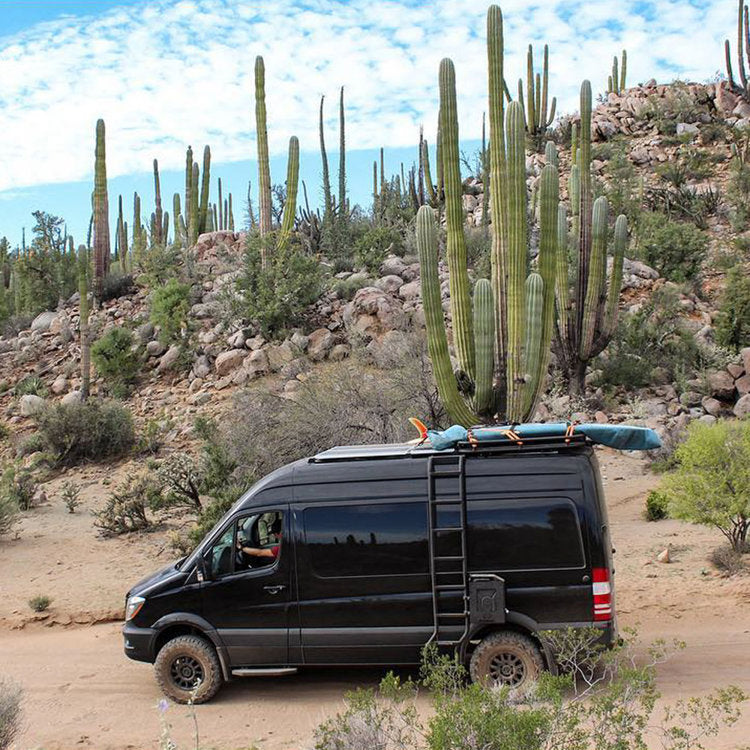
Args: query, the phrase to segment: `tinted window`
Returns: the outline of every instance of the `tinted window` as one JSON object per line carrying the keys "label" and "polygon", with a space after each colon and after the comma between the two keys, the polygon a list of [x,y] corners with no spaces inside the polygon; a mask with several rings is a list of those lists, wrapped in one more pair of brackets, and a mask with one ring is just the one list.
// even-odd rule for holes
{"label": "tinted window", "polygon": [[558,568],[578,568],[584,565],[581,537],[575,507],[571,501],[564,499],[525,499],[508,501],[491,500],[470,502],[467,509],[469,530],[468,542],[470,567],[474,569],[523,570]]}
{"label": "tinted window", "polygon": [[333,506],[309,508],[304,511],[305,534],[313,570],[320,577],[337,577],[379,575],[391,575],[428,572],[426,505],[419,503],[364,506]]}

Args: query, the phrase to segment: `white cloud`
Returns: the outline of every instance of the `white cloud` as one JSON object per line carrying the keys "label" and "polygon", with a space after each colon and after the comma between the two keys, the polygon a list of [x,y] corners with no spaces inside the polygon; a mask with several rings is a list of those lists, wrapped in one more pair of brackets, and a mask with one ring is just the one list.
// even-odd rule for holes
{"label": "white cloud", "polygon": [[[95,119],[103,116],[107,125],[108,174],[112,176],[148,170],[155,155],[164,168],[179,168],[184,162],[184,148],[191,143],[198,154],[209,141],[215,161],[230,162],[254,156],[254,58],[258,54],[265,56],[270,148],[275,153],[285,152],[290,134],[299,135],[303,150],[317,149],[317,112],[320,94],[325,94],[330,143],[334,146],[338,87],[346,86],[348,148],[414,145],[420,122],[425,122],[426,137],[433,143],[437,106],[437,68],[443,55],[456,62],[462,137],[479,137],[486,97],[485,8],[469,0],[434,0],[430,3],[315,0],[302,3],[291,0],[153,0],[83,19],[70,17],[42,24],[0,42],[0,108],[4,133],[0,142],[0,190],[89,178],[93,169]],[[605,3],[598,0],[510,0],[502,4],[506,25],[506,76],[512,91],[525,65],[525,45],[550,43],[551,91],[558,97],[559,111],[575,110],[581,78],[591,77],[596,92],[605,84],[612,56],[625,46],[629,57],[629,80],[685,78],[704,80],[723,67],[723,38],[734,37],[734,8],[725,0],[689,4],[684,0],[621,0]]]}

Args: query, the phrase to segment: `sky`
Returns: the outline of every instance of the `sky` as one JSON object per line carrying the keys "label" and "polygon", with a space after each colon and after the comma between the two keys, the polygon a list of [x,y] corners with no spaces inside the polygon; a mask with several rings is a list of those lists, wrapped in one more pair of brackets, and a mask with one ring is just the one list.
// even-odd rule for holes
{"label": "sky", "polygon": [[[211,145],[214,195],[218,175],[234,196],[236,221],[240,224],[249,180],[257,188],[253,69],[256,55],[264,56],[272,182],[284,182],[289,136],[300,137],[301,176],[307,184],[311,202],[319,202],[321,171],[317,129],[320,95],[326,96],[326,138],[334,181],[337,169],[339,88],[344,85],[346,101],[347,178],[352,200],[366,206],[372,189],[372,161],[381,145],[385,147],[387,172],[398,172],[400,162],[414,162],[420,124],[429,143],[434,143],[438,98],[437,74],[440,58],[451,57],[456,66],[460,136],[467,154],[476,149],[487,96],[485,36],[486,6],[473,0],[351,0],[0,0],[0,233],[16,244],[33,225],[31,211],[39,208],[64,217],[77,243],[85,240],[93,181],[95,123],[100,116],[106,123],[110,207],[121,193],[130,216],[134,189],[141,195],[144,207],[153,206],[152,161],[160,160],[163,200],[170,210],[172,192],[182,190],[186,146],[201,156],[204,144]],[[735,39],[736,3],[727,0],[508,0],[501,3],[505,23],[506,77],[510,85],[525,71],[526,46],[533,43],[540,59],[544,42],[550,46],[550,91],[558,97],[558,112],[575,112],[581,79],[590,78],[595,92],[604,90],[613,55],[628,49],[628,82],[712,79],[723,70],[723,39]]]}

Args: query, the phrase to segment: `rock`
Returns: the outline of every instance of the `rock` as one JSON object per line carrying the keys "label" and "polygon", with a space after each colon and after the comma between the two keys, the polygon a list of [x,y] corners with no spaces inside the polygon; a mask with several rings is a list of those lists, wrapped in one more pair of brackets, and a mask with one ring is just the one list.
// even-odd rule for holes
{"label": "rock", "polygon": [[699,128],[698,124],[681,122],[676,124],[676,134],[679,136],[684,134],[697,135],[699,132]]}
{"label": "rock", "polygon": [[400,297],[405,300],[414,300],[421,294],[421,285],[419,280],[415,280],[404,284],[399,288],[398,292]]}
{"label": "rock", "polygon": [[727,366],[727,370],[730,374],[735,380],[739,378],[743,375],[745,371],[742,365],[734,364],[730,364]]}
{"label": "rock", "polygon": [[234,349],[245,349],[245,340],[246,340],[244,332],[240,330],[231,335],[227,340],[228,345]]}
{"label": "rock", "polygon": [[408,317],[404,311],[400,301],[380,289],[373,287],[365,287],[357,291],[352,301],[343,308],[343,320],[347,329],[355,333],[371,338],[379,336],[390,330],[405,330],[408,326]]}
{"label": "rock", "polygon": [[642,165],[648,164],[650,160],[649,152],[646,148],[642,146],[638,146],[631,151],[630,156],[631,159],[635,164]]}
{"label": "rock", "polygon": [[744,375],[735,381],[735,387],[740,396],[743,396],[750,393],[750,375]]}
{"label": "rock", "polygon": [[307,353],[310,359],[314,361],[320,361],[324,359],[332,349],[335,343],[335,337],[327,328],[320,328],[310,333]]}
{"label": "rock", "polygon": [[245,358],[242,369],[246,370],[250,379],[262,376],[269,372],[269,362],[265,350],[258,349],[251,352],[249,356]]}
{"label": "rock", "polygon": [[597,119],[595,123],[595,133],[598,133],[601,139],[607,140],[617,134],[618,130],[618,126],[610,120]]}
{"label": "rock", "polygon": [[218,355],[214,364],[216,373],[221,377],[225,376],[239,367],[245,358],[246,354],[245,350],[234,349],[232,350],[223,352]]}
{"label": "rock", "polygon": [[741,119],[745,119],[750,118],[750,104],[743,99],[739,99],[736,106],[732,112],[733,115]]}
{"label": "rock", "polygon": [[739,99],[740,98],[731,91],[726,83],[727,82],[717,82],[715,96],[715,105],[719,112],[727,114],[732,112],[736,106]]}
{"label": "rock", "polygon": [[201,406],[207,404],[211,399],[211,395],[208,391],[203,391],[197,393],[190,398],[189,401],[192,405]]}
{"label": "rock", "polygon": [[146,351],[148,356],[153,357],[158,357],[162,355],[166,350],[166,346],[157,340],[148,341],[146,345]]}
{"label": "rock", "polygon": [[600,411],[596,411],[594,417],[596,422],[601,424],[605,424],[609,422],[609,418],[604,412]]}
{"label": "rock", "polygon": [[136,336],[143,344],[147,344],[153,337],[155,332],[154,326],[152,323],[148,322],[139,326],[136,330]]}
{"label": "rock", "polygon": [[214,302],[198,303],[192,306],[190,310],[190,316],[198,320],[207,319],[212,319],[220,317],[222,311],[222,307],[220,303],[213,301]]}
{"label": "rock", "polygon": [[43,409],[47,402],[42,398],[38,396],[30,394],[21,396],[19,402],[20,414],[25,417],[37,415]]}
{"label": "rock", "polygon": [[48,331],[58,314],[57,312],[48,311],[41,313],[35,317],[31,324],[31,330],[34,332],[38,332],[43,333]]}
{"label": "rock", "polygon": [[246,340],[245,343],[246,348],[253,350],[258,350],[265,345],[266,341],[262,336],[258,335],[258,336],[253,337]]}
{"label": "rock", "polygon": [[211,368],[209,360],[206,355],[200,355],[196,360],[193,366],[193,372],[196,378],[203,380],[210,374]]}
{"label": "rock", "polygon": [[273,373],[280,370],[295,358],[295,350],[290,341],[286,341],[281,344],[268,346],[265,350],[267,355],[270,369]]}
{"label": "rock", "polygon": [[390,256],[385,259],[380,268],[380,273],[384,276],[395,275],[400,276],[403,274],[407,267],[402,258],[395,256]]}
{"label": "rock", "polygon": [[656,280],[660,277],[658,272],[641,261],[625,258],[623,261],[623,274],[631,275],[631,274],[643,279],[650,280]]}
{"label": "rock", "polygon": [[746,373],[750,375],[750,347],[746,347],[741,350],[741,354],[743,362],[743,366]]}
{"label": "rock", "polygon": [[661,563],[667,564],[671,563],[671,545],[668,545],[663,551],[658,554],[656,560]]}
{"label": "rock", "polygon": [[740,398],[734,406],[733,413],[739,418],[744,418],[750,415],[750,394],[746,394]]}
{"label": "rock", "polygon": [[701,404],[708,415],[710,415],[714,417],[718,417],[722,410],[723,406],[721,402],[715,398],[709,397],[704,397],[701,402]]}
{"label": "rock", "polygon": [[172,345],[160,359],[157,369],[160,373],[169,370],[177,363],[180,358],[181,353],[180,348],[176,345]]}
{"label": "rock", "polygon": [[291,337],[291,343],[295,346],[301,351],[304,352],[308,346],[309,340],[308,336],[304,335],[299,331],[295,331]]}
{"label": "rock", "polygon": [[701,423],[709,425],[709,426],[715,424],[718,418],[710,414],[706,414],[701,417],[697,420]]}
{"label": "rock", "polygon": [[59,375],[52,384],[50,389],[54,395],[60,395],[66,392],[68,388],[68,381],[63,375]]}
{"label": "rock", "polygon": [[710,389],[711,395],[718,399],[728,401],[733,400],[735,387],[733,378],[725,371],[715,371],[708,374],[708,382]]}
{"label": "rock", "polygon": [[391,293],[396,293],[404,283],[403,279],[399,276],[395,275],[388,275],[378,279],[375,283],[376,286],[386,292]]}
{"label": "rock", "polygon": [[82,395],[80,391],[72,391],[61,398],[61,404],[66,405],[70,405],[80,403],[82,400]]}

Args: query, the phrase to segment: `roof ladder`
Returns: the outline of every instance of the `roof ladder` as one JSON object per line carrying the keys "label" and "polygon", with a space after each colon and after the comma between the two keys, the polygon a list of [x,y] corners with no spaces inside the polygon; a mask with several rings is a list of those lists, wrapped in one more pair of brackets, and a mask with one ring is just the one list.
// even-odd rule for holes
{"label": "roof ladder", "polygon": [[454,647],[462,645],[469,633],[469,581],[467,559],[467,520],[465,474],[465,455],[459,454],[429,456],[428,463],[429,548],[434,624],[434,630],[429,642],[435,643],[440,647]]}

